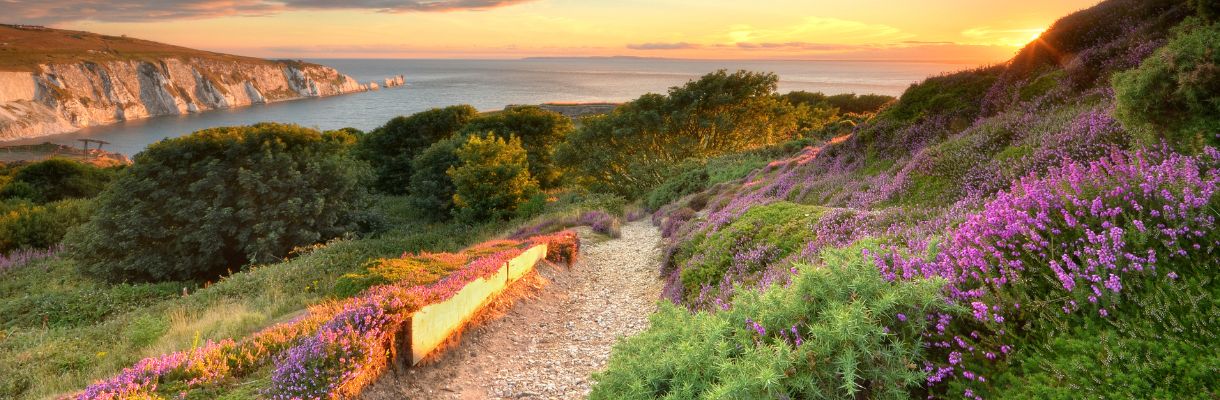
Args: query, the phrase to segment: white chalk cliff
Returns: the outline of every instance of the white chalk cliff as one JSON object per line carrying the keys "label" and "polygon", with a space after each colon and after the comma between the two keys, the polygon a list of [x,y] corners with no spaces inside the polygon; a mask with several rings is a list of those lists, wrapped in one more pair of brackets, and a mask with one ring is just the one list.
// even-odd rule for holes
{"label": "white chalk cliff", "polygon": [[[369,90],[369,86],[326,66],[292,61],[270,61],[258,62],[202,58],[166,58],[152,61],[136,60],[40,65],[37,72],[0,71],[0,141],[27,138],[70,132],[85,127],[162,115],[174,115],[311,97],[320,97]],[[403,84],[400,76],[385,80],[386,86]]]}

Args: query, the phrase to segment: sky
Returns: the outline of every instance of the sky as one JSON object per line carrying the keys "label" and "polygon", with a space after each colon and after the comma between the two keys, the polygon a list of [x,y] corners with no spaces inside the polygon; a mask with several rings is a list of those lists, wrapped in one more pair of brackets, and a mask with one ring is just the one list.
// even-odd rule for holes
{"label": "sky", "polygon": [[212,51],[271,58],[473,58],[486,59],[569,56],[627,56],[710,59],[910,60],[986,63],[1006,60],[1061,16],[1094,5],[1098,0],[926,0],[920,1],[838,0],[241,0],[0,0],[0,22],[33,24],[141,38]]}

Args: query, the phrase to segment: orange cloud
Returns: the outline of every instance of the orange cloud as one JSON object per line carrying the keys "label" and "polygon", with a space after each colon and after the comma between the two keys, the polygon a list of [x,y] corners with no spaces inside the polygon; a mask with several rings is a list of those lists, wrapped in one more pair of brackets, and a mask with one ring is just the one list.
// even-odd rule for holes
{"label": "orange cloud", "polygon": [[509,6],[535,0],[112,0],[9,0],[3,2],[6,16],[20,18],[13,22],[49,24],[85,20],[112,22],[150,22],[181,19],[197,19],[238,16],[266,16],[290,11],[313,10],[364,10],[388,13],[417,12],[477,11]]}

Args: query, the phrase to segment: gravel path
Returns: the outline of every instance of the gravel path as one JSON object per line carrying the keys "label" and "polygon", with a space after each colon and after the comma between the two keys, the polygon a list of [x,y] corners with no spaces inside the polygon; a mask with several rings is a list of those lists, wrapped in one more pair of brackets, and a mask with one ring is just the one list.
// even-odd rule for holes
{"label": "gravel path", "polygon": [[494,307],[484,321],[467,330],[458,345],[441,355],[435,362],[401,372],[388,372],[362,395],[365,400],[398,399],[569,399],[586,397],[590,389],[590,374],[605,368],[611,347],[619,338],[637,333],[647,327],[647,318],[655,310],[662,284],[657,278],[660,234],[648,221],[642,220],[622,226],[622,238],[610,240],[598,239],[582,228],[582,258],[570,268],[540,263],[537,277],[514,286],[505,296],[519,298],[515,302]]}

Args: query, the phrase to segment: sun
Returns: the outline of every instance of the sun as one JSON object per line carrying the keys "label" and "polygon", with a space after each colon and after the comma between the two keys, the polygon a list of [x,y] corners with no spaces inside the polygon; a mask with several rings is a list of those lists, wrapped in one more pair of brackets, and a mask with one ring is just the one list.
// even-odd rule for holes
{"label": "sun", "polygon": [[1045,28],[1041,29],[1039,29],[1031,35],[1027,41],[1028,44],[1028,42],[1032,42],[1040,38],[1041,35],[1045,32]]}

